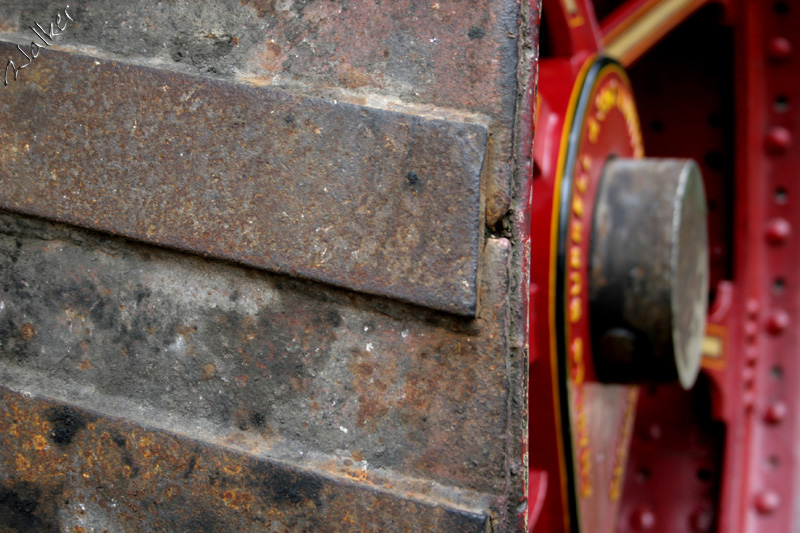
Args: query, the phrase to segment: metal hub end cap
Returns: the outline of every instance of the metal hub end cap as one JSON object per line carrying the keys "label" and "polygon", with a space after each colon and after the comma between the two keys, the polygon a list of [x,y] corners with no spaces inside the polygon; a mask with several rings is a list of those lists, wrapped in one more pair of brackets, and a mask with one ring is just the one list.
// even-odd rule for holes
{"label": "metal hub end cap", "polygon": [[590,275],[590,321],[594,358],[599,380],[615,383],[662,383],[677,380],[687,389],[693,385],[698,375],[707,314],[709,274],[706,205],[702,175],[695,161],[679,159],[613,159],[606,164],[596,201],[592,231]]}

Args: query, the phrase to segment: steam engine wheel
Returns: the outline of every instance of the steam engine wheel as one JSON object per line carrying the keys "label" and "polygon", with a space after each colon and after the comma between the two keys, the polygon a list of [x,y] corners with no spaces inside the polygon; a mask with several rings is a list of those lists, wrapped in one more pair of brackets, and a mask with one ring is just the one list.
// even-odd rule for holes
{"label": "steam engine wheel", "polygon": [[[777,468],[795,452],[770,440],[778,433],[791,442],[797,431],[787,387],[799,379],[791,353],[798,340],[788,331],[796,296],[787,297],[785,260],[796,256],[787,211],[790,170],[799,167],[789,132],[798,123],[786,103],[798,95],[798,84],[784,78],[793,57],[788,36],[798,14],[783,1],[754,7],[741,2],[586,2],[544,1],[543,13],[531,232],[530,481],[527,522],[532,531],[764,531],[785,531],[791,521],[791,506],[780,500],[778,486],[790,491],[797,486],[793,469]],[[747,468],[747,463],[764,461],[765,450],[779,448],[765,459],[772,467]]]}

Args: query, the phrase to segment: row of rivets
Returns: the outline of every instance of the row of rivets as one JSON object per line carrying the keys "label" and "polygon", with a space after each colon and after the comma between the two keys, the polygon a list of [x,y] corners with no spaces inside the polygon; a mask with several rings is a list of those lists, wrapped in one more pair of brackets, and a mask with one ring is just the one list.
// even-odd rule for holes
{"label": "row of rivets", "polygon": [[[792,133],[785,127],[776,125],[770,128],[765,137],[764,144],[766,153],[772,156],[781,156],[787,153],[792,146],[793,140]],[[765,237],[768,244],[774,246],[781,246],[786,244],[791,236],[792,230],[790,222],[784,218],[771,219],[767,226]],[[778,493],[768,488],[758,493],[753,500],[754,507],[759,514],[771,514],[778,510],[781,504],[781,499]],[[777,62],[783,62],[790,58],[793,52],[793,45],[786,37],[776,36],[769,41],[767,48],[767,53],[770,59]],[[791,319],[788,313],[781,309],[774,309],[765,323],[765,330],[772,335],[780,335],[789,327]],[[782,400],[776,400],[763,412],[763,422],[772,425],[778,425],[787,417],[788,407]],[[755,382],[755,373],[752,372],[751,382]]]}
{"label": "row of rivets", "polygon": [[745,356],[745,367],[742,373],[742,380],[744,389],[743,398],[743,406],[749,411],[755,403],[755,366],[758,358],[757,339],[760,328],[759,321],[760,304],[758,300],[754,299],[749,299],[746,305],[747,317],[744,327],[746,341]]}

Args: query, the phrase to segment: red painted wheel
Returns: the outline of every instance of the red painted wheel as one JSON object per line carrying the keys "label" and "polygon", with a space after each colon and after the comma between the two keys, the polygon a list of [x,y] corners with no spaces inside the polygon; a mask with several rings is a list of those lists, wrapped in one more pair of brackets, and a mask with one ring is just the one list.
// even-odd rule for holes
{"label": "red painted wheel", "polygon": [[[800,80],[787,74],[796,62],[791,36],[798,30],[800,11],[786,2],[768,2],[758,6],[736,1],[544,1],[532,219],[530,418],[530,461],[529,528],[539,531],[788,531],[793,519],[790,504],[797,487],[792,443],[797,441],[796,393],[800,371],[793,355],[799,340],[791,327],[800,304],[793,264],[800,253],[792,228],[800,222],[790,208],[800,161],[794,142],[800,116],[792,105],[800,96]],[[701,218],[695,209],[677,246],[708,248],[708,259],[702,259],[711,290],[704,289],[701,270],[689,265],[677,275],[692,286],[684,295],[694,303],[675,305],[695,317],[673,327],[672,333],[693,338],[698,362],[676,355],[683,349],[660,336],[647,353],[666,347],[668,366],[650,365],[650,373],[624,359],[641,336],[634,323],[657,323],[658,306],[630,305],[633,297],[606,295],[603,308],[591,297],[606,280],[607,269],[597,269],[598,204],[607,225],[619,202],[609,209],[603,191],[604,173],[616,171],[618,159],[644,155],[695,159],[706,185],[680,201],[708,208]],[[632,258],[640,248],[620,237],[604,258],[622,258],[627,273],[650,258]],[[617,305],[636,317],[621,328],[610,328]],[[615,366],[601,352],[608,347],[623,362]],[[653,255],[670,246],[652,242]],[[657,238],[656,226],[639,230]],[[619,223],[611,233],[618,236],[626,226]],[[706,327],[704,321],[706,301],[711,303]],[[632,191],[631,181],[617,189]]]}
{"label": "red painted wheel", "polygon": [[[562,139],[551,159],[557,161],[553,178],[538,183],[553,190],[549,231],[532,231],[534,249],[550,251],[532,267],[532,284],[543,289],[535,315],[551,317],[536,338],[544,340],[539,351],[549,350],[551,361],[536,366],[549,369],[554,376],[553,409],[559,412],[563,436],[556,444],[563,470],[567,509],[575,528],[582,522],[596,524],[600,531],[612,531],[620,497],[637,393],[635,383],[678,379],[690,386],[698,373],[707,286],[707,258],[705,232],[705,205],[699,171],[684,173],[685,162],[639,161],[643,154],[641,133],[629,79],[618,62],[590,57],[580,71],[566,108]],[[676,344],[685,340],[671,317],[687,316],[693,339],[685,346]],[[679,254],[682,262],[701,267],[697,281],[673,268]],[[692,179],[693,201],[685,202],[681,176]],[[550,101],[546,86],[551,72],[543,65],[541,101]],[[673,227],[689,213],[696,227]],[[687,313],[674,307],[674,303],[695,309]],[[635,271],[638,277],[632,281],[629,274]]]}

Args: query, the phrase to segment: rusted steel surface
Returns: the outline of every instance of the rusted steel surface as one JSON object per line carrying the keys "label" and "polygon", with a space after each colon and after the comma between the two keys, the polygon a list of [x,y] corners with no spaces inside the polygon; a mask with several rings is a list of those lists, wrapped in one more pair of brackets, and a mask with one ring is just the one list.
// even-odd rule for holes
{"label": "rusted steel surface", "polygon": [[[253,117],[236,117],[236,109],[248,109],[282,133],[292,130],[285,117],[267,117],[267,105],[296,102],[311,123],[294,121],[298,137],[309,140],[308,152],[293,155],[309,168],[343,156],[350,126],[366,123],[384,133],[404,126],[432,135],[399,136],[413,151],[386,161],[387,147],[376,142],[353,153],[393,167],[382,174],[358,160],[357,175],[337,177],[335,186],[373,200],[375,210],[354,221],[302,176],[292,175],[300,218],[331,216],[378,243],[367,261],[384,273],[348,273],[355,286],[316,276],[342,288],[64,226],[6,211],[0,219],[0,382],[32,407],[18,411],[47,437],[52,409],[65,407],[95,418],[94,425],[116,424],[121,435],[150,430],[179,456],[191,458],[195,446],[218,458],[234,449],[245,473],[253,462],[275,469],[275,492],[291,492],[298,471],[325,482],[323,499],[305,498],[296,507],[256,496],[252,504],[238,503],[213,527],[248,529],[252,516],[277,516],[274,528],[401,530],[524,529],[526,500],[527,262],[531,138],[537,46],[538,3],[512,0],[438,1],[399,0],[166,2],[89,0],[69,8],[75,20],[53,46],[74,60],[91,57],[80,83],[102,87],[91,71],[112,64],[103,77],[151,71],[153,79],[174,80],[230,98],[216,103],[220,132],[197,132],[239,141],[242,129],[258,143],[274,142],[269,134],[255,135]],[[171,464],[150,464],[150,486],[115,484],[113,500],[108,485],[88,484],[81,490],[99,516],[112,517],[117,495],[153,514],[145,524],[167,525],[183,519],[156,476]],[[9,502],[49,489],[50,478],[25,446],[40,440],[18,423],[20,441],[0,456],[20,490],[9,491]],[[29,24],[48,21],[64,6],[44,0],[6,0],[0,6],[0,40],[26,44]],[[86,440],[75,436],[64,475],[80,478],[84,456],[99,470],[120,468],[118,446],[103,437],[103,430]],[[47,50],[4,91],[0,101],[49,82],[48,91],[78,78],[72,70],[56,81],[49,77],[59,60],[57,50]],[[230,494],[185,481],[188,506],[218,510],[241,489],[253,493],[250,473],[229,481]],[[69,115],[73,138],[44,123],[63,119],[42,113],[0,129],[5,136],[40,127],[68,143],[100,126]],[[161,151],[176,176],[209,170],[181,166],[181,130],[175,138],[142,143],[133,165],[151,165],[144,156]],[[435,264],[411,266],[404,287],[420,287],[418,295],[388,294],[387,261],[408,266],[426,256],[425,239],[438,238]],[[131,117],[109,105],[145,82],[135,77],[129,87],[109,83],[89,116],[116,115],[132,129]],[[218,195],[208,206],[251,210],[255,199],[238,190],[208,186],[187,195]],[[149,106],[174,104],[190,115],[197,92],[184,101],[160,89],[137,96]],[[234,158],[210,149],[191,148],[193,159],[236,166],[249,148],[237,146]],[[236,239],[228,250],[246,256],[250,222],[244,227],[227,228],[212,237]],[[409,161],[428,161],[439,176],[443,162],[455,181],[426,182],[426,173],[406,166]],[[345,125],[327,145],[312,128],[322,116]],[[407,258],[387,256],[393,236],[420,239]],[[49,109],[80,109],[86,98],[82,84],[73,93]],[[139,194],[179,210],[178,200],[147,185]],[[436,212],[412,210],[437,186]],[[478,245],[474,262],[461,271],[444,256],[466,258]],[[90,175],[98,191],[108,195],[116,180]],[[108,137],[92,137],[90,149],[113,150]],[[322,253],[307,234],[302,258]],[[56,198],[64,221],[77,204]],[[152,127],[177,131],[177,122],[151,121]],[[449,302],[449,307],[413,298],[421,294]],[[436,286],[436,279],[458,280],[462,286]],[[438,223],[457,229],[452,243]],[[348,288],[396,297],[385,298],[350,292]],[[156,227],[175,212],[159,211]],[[224,203],[239,194],[248,204]],[[118,139],[130,131],[115,123]],[[294,220],[285,233],[299,233]],[[59,179],[75,179],[69,168]],[[287,263],[279,271],[297,275]],[[470,308],[470,293],[481,305]],[[422,235],[401,228],[423,228]]]}
{"label": "rusted steel surface", "polygon": [[[297,463],[306,455],[322,454],[329,459],[358,457],[364,478],[383,471],[407,479],[430,479],[441,485],[486,494],[501,494],[506,483],[504,449],[496,443],[508,424],[501,333],[507,328],[505,284],[482,284],[484,311],[477,322],[288,278],[100,236],[6,213],[0,220],[0,270],[4,273],[0,296],[0,381],[18,389],[30,389],[127,419],[142,417],[161,428],[188,434],[202,426],[270,457]],[[498,269],[508,265],[508,241],[488,241],[484,268]]]}
{"label": "rusted steel surface", "polygon": [[[515,161],[508,159],[513,147],[517,110],[520,26],[528,26],[527,14],[516,0],[475,0],[466,10],[461,0],[422,1],[418,0],[348,0],[324,1],[226,0],[190,4],[133,0],[121,4],[115,0],[86,0],[70,6],[75,21],[56,44],[146,64],[190,73],[285,87],[297,93],[315,94],[374,107],[415,107],[425,112],[452,110],[478,114],[490,120],[493,127],[486,187],[486,218],[491,226],[506,217],[509,209],[515,207],[520,193]],[[50,0],[5,0],[0,7],[0,31],[15,33],[19,44],[26,44],[32,34],[27,28],[36,20],[46,24],[64,5]],[[521,72],[522,76],[533,77],[531,67]],[[524,44],[530,46],[529,33]]]}
{"label": "rusted steel surface", "polygon": [[486,516],[454,506],[439,505],[418,495],[414,498],[341,479],[264,460],[242,450],[211,445],[54,402],[14,393],[0,386],[0,530],[34,532],[77,531],[201,531],[205,532],[252,531],[485,531]]}
{"label": "rusted steel surface", "polygon": [[[474,315],[477,303],[477,260],[480,231],[480,179],[487,134],[482,126],[434,120],[312,98],[303,98],[272,89],[250,87],[45,50],[21,75],[22,80],[5,88],[0,105],[0,122],[11,125],[0,132],[4,155],[0,162],[0,206],[173,247],[208,254],[283,273],[289,273],[460,314]],[[0,58],[16,53],[10,44],[0,44]]]}

